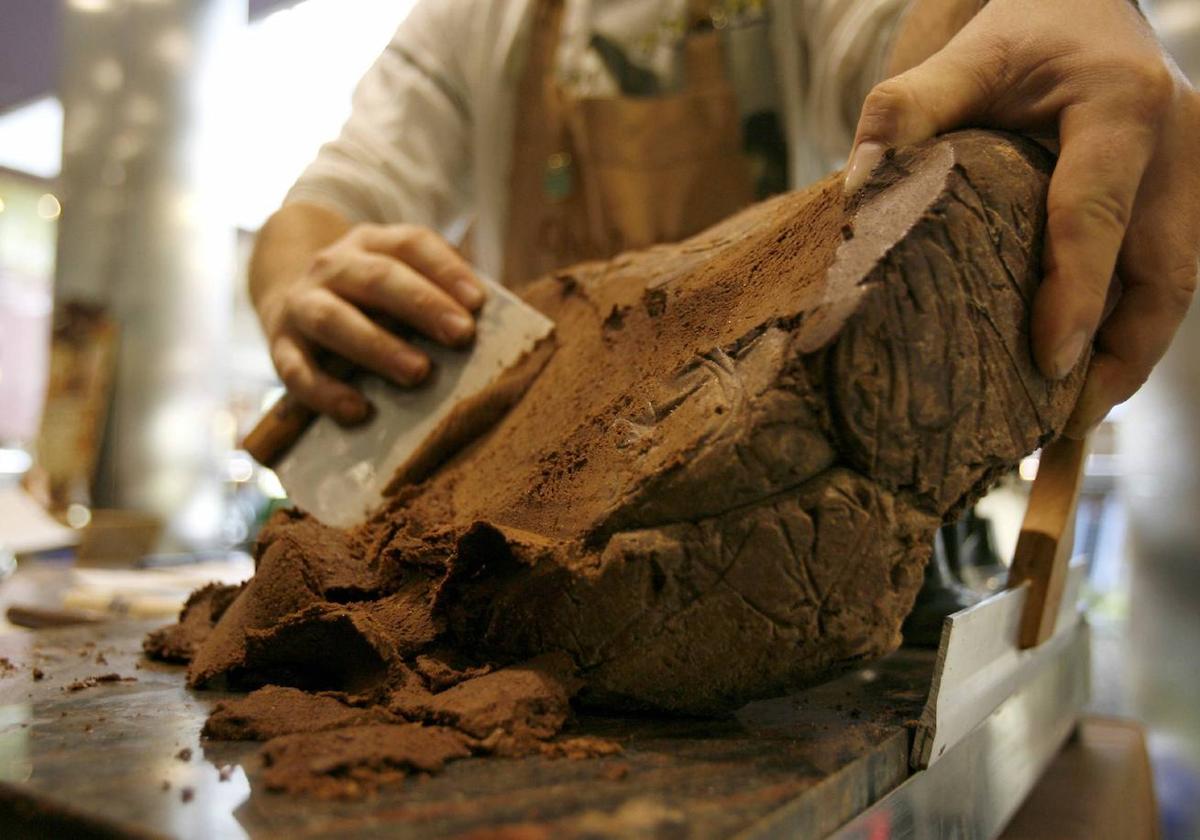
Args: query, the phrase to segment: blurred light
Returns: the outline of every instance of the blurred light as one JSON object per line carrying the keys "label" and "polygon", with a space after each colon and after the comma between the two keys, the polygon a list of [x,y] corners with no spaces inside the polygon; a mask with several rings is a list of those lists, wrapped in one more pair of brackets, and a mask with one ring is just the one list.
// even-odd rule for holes
{"label": "blurred light", "polygon": [[1168,36],[1178,33],[1187,32],[1200,26],[1200,4],[1183,1],[1171,3],[1156,3],[1151,14],[1152,19],[1160,33]]}
{"label": "blurred light", "polygon": [[217,446],[224,448],[232,448],[237,431],[237,419],[229,409],[218,409],[213,415],[213,431]]}
{"label": "blurred light", "polygon": [[148,125],[154,123],[160,117],[160,110],[157,104],[150,98],[144,95],[138,94],[130,97],[126,105],[126,113],[130,122],[141,125]]}
{"label": "blurred light", "polygon": [[61,205],[57,197],[50,193],[46,193],[39,197],[37,204],[37,213],[41,218],[49,220],[57,219],[61,214]]}
{"label": "blurred light", "polygon": [[92,516],[91,511],[84,505],[76,503],[69,506],[66,513],[67,524],[72,528],[79,530],[85,528],[91,522]]}
{"label": "blurred light", "polygon": [[256,482],[261,492],[268,497],[274,499],[283,499],[287,498],[287,494],[275,473],[270,470],[264,469],[259,471]]}
{"label": "blurred light", "polygon": [[32,465],[32,457],[22,449],[8,448],[0,448],[0,475],[23,475]]}
{"label": "blurred light", "polygon": [[108,12],[111,8],[111,0],[69,0],[70,7],[81,12],[94,13]]}
{"label": "blurred light", "polygon": [[5,202],[1,197],[0,200],[0,213],[1,213],[5,212],[6,206]]}
{"label": "blurred light", "polygon": [[1025,481],[1031,482],[1035,480],[1037,475],[1040,461],[1038,455],[1030,455],[1020,462],[1018,470],[1020,478]]}
{"label": "blurred light", "polygon": [[191,53],[191,42],[186,32],[179,28],[173,28],[164,32],[159,38],[156,45],[156,51],[160,57],[169,64],[182,65],[187,61]]}
{"label": "blurred light", "polygon": [[101,180],[107,186],[114,187],[122,185],[126,180],[125,168],[119,161],[108,161],[101,170]]}
{"label": "blurred light", "polygon": [[129,131],[124,131],[113,139],[111,146],[112,155],[119,160],[131,160],[143,151],[144,141],[137,135]]}
{"label": "blurred light", "polygon": [[0,116],[0,166],[48,179],[57,177],[61,168],[63,114],[60,102],[56,97],[45,97]]}
{"label": "blurred light", "polygon": [[227,478],[234,483],[243,483],[250,480],[253,476],[254,470],[254,463],[246,453],[238,451],[230,454],[227,464]]}
{"label": "blurred light", "polygon": [[120,63],[115,58],[109,57],[98,61],[92,72],[93,81],[97,88],[103,92],[110,93],[114,92],[122,86],[124,81],[124,72]]}
{"label": "blurred light", "polygon": [[286,389],[281,385],[268,388],[264,394],[260,404],[260,412],[265,413],[286,393]]}

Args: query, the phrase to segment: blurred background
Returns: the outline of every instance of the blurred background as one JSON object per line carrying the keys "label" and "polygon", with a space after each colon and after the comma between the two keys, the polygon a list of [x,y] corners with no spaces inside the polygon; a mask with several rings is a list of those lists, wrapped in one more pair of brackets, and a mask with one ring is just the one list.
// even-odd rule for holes
{"label": "blurred background", "polygon": [[[352,88],[414,3],[406,0],[0,0],[0,569],[12,569],[16,555],[93,567],[91,578],[73,580],[67,606],[155,614],[171,611],[195,580],[249,575],[248,547],[258,526],[284,495],[276,479],[239,449],[237,443],[279,391],[246,291],[246,263],[255,231],[278,205],[294,178],[347,116]],[[1088,557],[1092,622],[1096,626],[1095,708],[1148,722],[1166,838],[1200,838],[1200,432],[1200,307],[1195,307],[1170,353],[1144,390],[1105,424],[1089,464],[1077,546]],[[1150,18],[1186,73],[1200,80],[1200,1],[1142,0]],[[1001,555],[1009,556],[1036,457],[984,505]],[[0,593],[7,603],[35,597],[39,579],[32,573]],[[123,574],[134,567],[177,571],[149,585]]]}

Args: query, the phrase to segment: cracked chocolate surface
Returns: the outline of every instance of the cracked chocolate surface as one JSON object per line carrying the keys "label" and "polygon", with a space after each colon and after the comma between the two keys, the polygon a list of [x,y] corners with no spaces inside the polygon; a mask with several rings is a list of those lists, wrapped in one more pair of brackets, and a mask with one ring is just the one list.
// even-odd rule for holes
{"label": "cracked chocolate surface", "polygon": [[[259,538],[257,575],[192,646],[191,685],[268,686],[312,692],[348,705],[345,743],[326,730],[331,772],[357,790],[372,773],[430,769],[466,752],[512,754],[542,749],[568,721],[570,702],[707,715],[804,685],[893,649],[922,578],[934,531],[1025,455],[1058,434],[1078,394],[1087,360],[1062,383],[1042,379],[1030,356],[1027,321],[1040,267],[1049,158],[1031,142],[984,132],[961,132],[894,156],[851,203],[842,198],[840,176],[750,208],[692,239],[577,267],[531,284],[524,297],[556,321],[557,348],[521,400],[487,431],[418,485],[402,486],[368,522],[348,532],[326,528],[302,512],[278,513]],[[314,734],[273,724],[256,734],[294,739],[268,746],[276,788],[317,790],[311,779],[288,787],[282,767],[313,767]],[[373,744],[358,763],[345,757],[358,742]],[[343,713],[322,705],[322,721]],[[412,758],[428,742],[427,762]],[[582,744],[582,754],[612,745]]]}

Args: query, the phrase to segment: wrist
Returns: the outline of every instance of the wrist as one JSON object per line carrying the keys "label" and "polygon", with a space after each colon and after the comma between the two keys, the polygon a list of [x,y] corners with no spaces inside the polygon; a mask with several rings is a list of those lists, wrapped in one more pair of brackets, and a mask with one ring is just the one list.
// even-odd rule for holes
{"label": "wrist", "polygon": [[900,21],[892,40],[884,76],[889,78],[917,66],[944,47],[982,8],[988,0],[911,0]]}
{"label": "wrist", "polygon": [[350,224],[339,214],[321,206],[298,203],[286,205],[270,217],[258,234],[249,265],[249,289],[251,300],[262,324],[269,332],[278,319],[290,291],[307,273],[315,256],[350,230]]}

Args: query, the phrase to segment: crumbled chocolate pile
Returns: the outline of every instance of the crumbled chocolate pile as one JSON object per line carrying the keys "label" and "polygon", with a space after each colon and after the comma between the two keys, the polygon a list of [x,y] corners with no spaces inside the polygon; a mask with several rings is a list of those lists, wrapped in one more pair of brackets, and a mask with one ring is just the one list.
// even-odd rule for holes
{"label": "crumbled chocolate pile", "polygon": [[359,796],[406,774],[434,772],[464,755],[591,755],[615,749],[603,741],[564,738],[572,704],[718,714],[755,698],[789,691],[892,649],[919,585],[934,531],[1022,457],[1058,434],[1078,394],[1087,359],[1062,383],[1044,380],[1029,353],[1029,306],[1039,281],[1049,158],[1028,141],[967,131],[893,156],[850,206],[837,177],[754,207],[685,242],[587,264],[531,284],[523,295],[557,322],[554,355],[532,354],[540,370],[521,399],[488,430],[417,483],[397,481],[387,502],[360,527],[340,531],[296,511],[277,513],[258,539],[256,576],[241,589],[209,587],[190,598],[179,623],[146,639],[149,655],[189,663],[189,684],[252,692],[217,706],[204,729],[209,738],[262,738],[268,788],[332,797]]}

